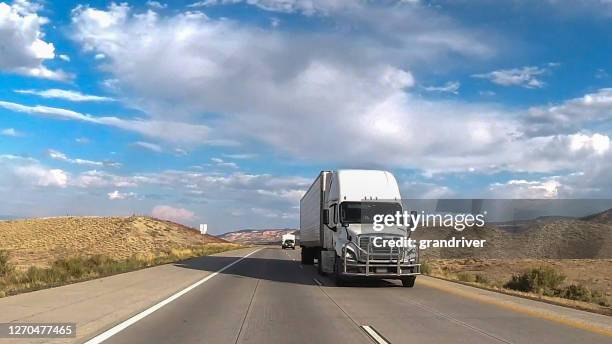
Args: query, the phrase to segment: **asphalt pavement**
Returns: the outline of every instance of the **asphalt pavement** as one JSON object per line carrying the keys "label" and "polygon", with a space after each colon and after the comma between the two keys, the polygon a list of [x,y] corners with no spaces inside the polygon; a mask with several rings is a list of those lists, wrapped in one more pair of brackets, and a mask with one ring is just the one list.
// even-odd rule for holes
{"label": "asphalt pavement", "polygon": [[[299,261],[299,250],[284,250],[272,246],[255,252],[164,305],[106,338],[106,343],[377,343],[612,343],[609,332],[590,329],[586,326],[575,326],[560,315],[557,321],[555,313],[571,313],[575,317],[591,317],[605,325],[609,318],[546,304],[552,315],[548,317],[507,305],[508,295],[499,296],[499,301],[491,302],[477,295],[484,293],[472,288],[446,282],[442,287],[435,286],[432,278],[418,276],[415,288],[404,288],[399,281],[374,281],[339,287],[330,278],[318,275],[314,266],[302,266]],[[209,256],[177,264],[177,268],[212,272],[232,261],[230,258]],[[540,308],[537,301],[521,300],[527,308],[530,302]]]}

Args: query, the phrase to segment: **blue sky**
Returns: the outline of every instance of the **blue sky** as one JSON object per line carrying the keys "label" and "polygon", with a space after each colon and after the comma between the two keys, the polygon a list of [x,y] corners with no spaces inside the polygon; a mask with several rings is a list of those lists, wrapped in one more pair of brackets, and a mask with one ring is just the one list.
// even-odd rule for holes
{"label": "blue sky", "polygon": [[52,2],[20,1],[0,3],[0,191],[5,195],[0,212],[5,217],[150,214],[189,224],[207,223],[214,234],[238,228],[297,226],[299,198],[321,169],[354,168],[384,168],[397,174],[404,198],[471,197],[544,198],[612,197],[610,136],[612,128],[612,4],[608,1],[501,1],[210,0],[163,2]]}

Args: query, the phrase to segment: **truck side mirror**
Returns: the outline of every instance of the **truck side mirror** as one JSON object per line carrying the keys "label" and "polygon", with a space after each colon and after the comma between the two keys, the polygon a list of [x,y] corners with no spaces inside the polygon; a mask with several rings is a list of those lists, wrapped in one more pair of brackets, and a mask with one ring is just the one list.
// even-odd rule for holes
{"label": "truck side mirror", "polygon": [[329,225],[329,209],[324,209],[323,212],[322,217],[323,215],[323,224],[325,225]]}

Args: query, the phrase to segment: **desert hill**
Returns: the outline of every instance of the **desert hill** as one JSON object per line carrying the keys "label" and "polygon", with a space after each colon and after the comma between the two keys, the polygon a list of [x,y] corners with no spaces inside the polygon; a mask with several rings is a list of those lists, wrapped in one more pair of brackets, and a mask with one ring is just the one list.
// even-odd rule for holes
{"label": "desert hill", "polygon": [[297,229],[264,229],[260,230],[252,229],[245,229],[226,233],[218,236],[223,239],[232,242],[244,244],[273,244],[280,243],[282,235],[290,233],[297,234]]}
{"label": "desert hill", "polygon": [[612,224],[612,209],[608,209],[608,210],[598,213],[581,218],[581,220],[597,223],[608,224]]}
{"label": "desert hill", "polygon": [[447,239],[453,237],[471,239],[483,239],[487,240],[485,248],[431,248],[421,252],[425,258],[467,258],[536,259],[607,259],[612,258],[612,223],[610,217],[612,209],[604,212],[578,219],[557,217],[540,218],[529,221],[521,221],[519,229],[505,230],[505,226],[499,226],[495,224],[488,224],[485,228],[465,230],[459,233],[451,229],[425,228],[416,230],[412,238],[419,240],[426,239]]}
{"label": "desert hill", "polygon": [[90,256],[100,254],[115,259],[121,259],[130,257],[136,254],[145,255],[154,255],[174,249],[194,247],[210,243],[226,243],[226,241],[210,235],[202,235],[196,230],[173,222],[140,216],[130,217],[62,217],[31,219],[0,221],[0,250],[8,250],[11,256],[13,263],[22,267],[33,265],[44,266],[57,259],[78,255]]}

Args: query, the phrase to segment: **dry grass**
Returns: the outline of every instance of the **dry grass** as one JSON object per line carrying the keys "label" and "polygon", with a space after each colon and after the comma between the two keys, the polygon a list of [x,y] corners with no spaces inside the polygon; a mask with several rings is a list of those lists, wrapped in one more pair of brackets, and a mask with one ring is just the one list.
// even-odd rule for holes
{"label": "dry grass", "polygon": [[[0,297],[51,287],[107,276],[162,264],[175,262],[195,257],[213,254],[229,250],[240,248],[240,245],[227,243],[211,243],[196,247],[171,249],[165,252],[161,252],[156,255],[150,254],[136,254],[128,258],[120,259],[113,259],[103,255],[85,256],[77,256],[55,260],[47,267],[31,266],[26,270],[16,270],[8,260],[0,260],[0,281]],[[5,251],[0,250],[0,257],[11,256]]]}
{"label": "dry grass", "polygon": [[542,218],[514,223],[512,228],[489,224],[486,228],[466,230],[459,234],[455,231],[436,228],[429,228],[415,232],[414,239],[448,239],[454,236],[487,240],[484,248],[432,248],[421,251],[421,262],[426,261],[424,273],[434,276],[512,294],[606,314],[612,314],[612,268],[612,209],[580,219],[564,218]]}
{"label": "dry grass", "polygon": [[152,266],[225,251],[242,247],[209,235],[202,235],[197,231],[175,223],[146,217],[59,217],[54,218],[7,221],[0,221],[0,296],[85,280]]}
{"label": "dry grass", "polygon": [[134,254],[157,255],[162,252],[178,248],[198,246],[210,243],[222,243],[227,241],[208,235],[203,236],[197,231],[175,223],[147,217],[135,217],[64,217],[7,221],[0,221],[0,248],[9,251],[12,257],[11,261],[19,270],[25,270],[32,266],[47,267],[57,259],[79,256],[103,255],[116,260],[131,258]]}
{"label": "dry grass", "polygon": [[[463,259],[435,259],[425,262],[430,275],[442,278],[461,282],[507,293],[545,301],[608,315],[612,315],[612,309],[610,305],[612,301],[612,259]],[[526,292],[510,289],[512,280],[519,281],[534,273],[534,269],[538,272],[550,272],[562,276],[561,280],[556,280],[554,285],[535,286],[534,290]]]}

